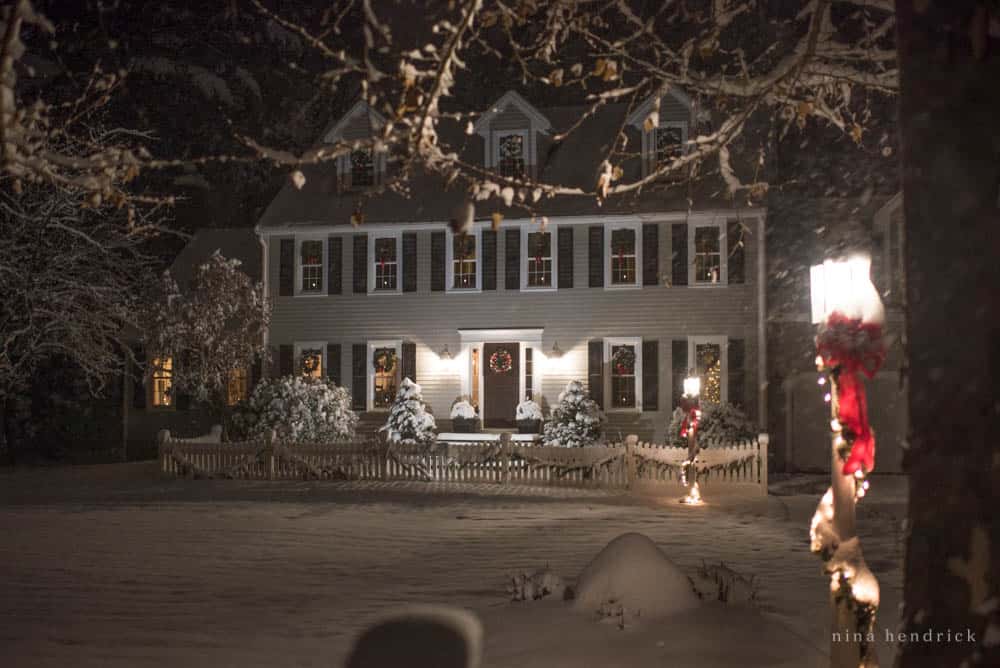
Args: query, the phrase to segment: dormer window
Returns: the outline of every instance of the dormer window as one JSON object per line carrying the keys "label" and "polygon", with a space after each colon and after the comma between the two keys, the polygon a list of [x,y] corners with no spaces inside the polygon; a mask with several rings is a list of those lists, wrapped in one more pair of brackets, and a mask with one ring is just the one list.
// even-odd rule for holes
{"label": "dormer window", "polygon": [[527,132],[523,131],[514,132],[495,133],[497,154],[496,159],[497,170],[502,177],[508,178],[519,179],[523,177],[525,172],[525,159],[527,139]]}
{"label": "dormer window", "polygon": [[484,111],[474,125],[473,130],[482,137],[484,144],[484,167],[495,172],[500,178],[518,180],[535,175],[539,136],[549,133],[552,129],[549,120],[516,92],[508,91],[488,109]]}
{"label": "dormer window", "polygon": [[642,155],[643,175],[647,176],[690,151],[689,141],[691,124],[702,117],[692,100],[678,88],[672,86],[667,93],[658,98],[654,95],[649,98],[629,115],[627,123],[637,129],[641,135],[642,141],[641,149]]}
{"label": "dormer window", "polygon": [[345,190],[363,189],[378,185],[382,182],[386,167],[386,153],[384,149],[375,150],[372,145],[385,123],[385,119],[362,100],[356,103],[335,125],[323,138],[323,143],[348,149],[339,155],[336,162],[340,189]]}
{"label": "dormer window", "polygon": [[673,160],[686,152],[687,130],[686,123],[675,122],[671,123],[665,123],[654,129],[655,143],[655,166],[658,167]]}
{"label": "dormer window", "polygon": [[371,149],[355,149],[350,154],[351,186],[356,188],[361,187],[369,187],[375,185],[375,163]]}

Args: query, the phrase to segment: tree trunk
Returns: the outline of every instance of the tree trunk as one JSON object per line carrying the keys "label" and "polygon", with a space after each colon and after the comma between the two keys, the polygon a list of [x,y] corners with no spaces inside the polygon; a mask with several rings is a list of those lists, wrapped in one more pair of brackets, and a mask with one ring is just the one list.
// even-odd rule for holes
{"label": "tree trunk", "polygon": [[[1000,665],[996,648],[983,649],[983,635],[990,621],[984,603],[997,596],[1000,559],[1000,524],[997,520],[1000,462],[997,399],[1000,395],[1000,310],[997,305],[1000,259],[1000,40],[989,37],[986,9],[973,0],[897,0],[898,43],[901,72],[900,120],[903,170],[908,317],[906,330],[909,377],[910,446],[903,460],[910,484],[902,631],[920,638],[903,644],[897,666],[943,668],[962,665]],[[972,632],[975,642],[956,641],[953,635]]]}

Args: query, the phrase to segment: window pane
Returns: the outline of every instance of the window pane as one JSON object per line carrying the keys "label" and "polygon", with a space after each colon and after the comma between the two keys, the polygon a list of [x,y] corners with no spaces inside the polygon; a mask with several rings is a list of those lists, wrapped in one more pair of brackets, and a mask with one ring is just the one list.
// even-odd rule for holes
{"label": "window pane", "polygon": [[322,290],[323,272],[322,262],[323,254],[323,242],[318,240],[311,240],[301,242],[300,250],[302,277],[301,291],[306,292],[318,292]]}
{"label": "window pane", "polygon": [[398,388],[397,384],[398,361],[395,347],[384,347],[373,350],[373,368],[374,377],[373,384],[373,408],[388,408],[393,402]]}
{"label": "window pane", "polygon": [[453,288],[476,288],[476,251],[475,237],[467,234],[453,236]]}
{"label": "window pane", "polygon": [[701,380],[701,388],[700,395],[704,400],[715,403],[721,403],[722,395],[721,346],[717,344],[697,344],[695,352],[697,365],[696,370]]}
{"label": "window pane", "polygon": [[611,284],[636,284],[636,237],[634,229],[618,229],[611,232]]}
{"label": "window pane", "polygon": [[695,250],[695,282],[718,283],[721,277],[720,228],[716,226],[696,227],[694,240]]}
{"label": "window pane", "polygon": [[375,242],[375,290],[393,290],[397,288],[398,267],[397,256],[397,244],[395,238],[377,238]]}
{"label": "window pane", "polygon": [[227,385],[227,401],[228,405],[233,406],[246,399],[248,395],[248,379],[246,369],[237,369],[230,372],[230,374]]}
{"label": "window pane", "polygon": [[660,127],[655,130],[656,159],[658,164],[664,162],[671,160],[683,153],[683,135],[681,127]]}
{"label": "window pane", "polygon": [[635,346],[629,345],[616,345],[611,347],[611,358],[610,362],[611,376],[611,394],[612,408],[634,408],[636,404],[635,382],[636,378],[636,355]]}
{"label": "window pane", "polygon": [[498,166],[500,174],[505,177],[512,178],[519,178],[523,176],[524,172],[524,137],[520,134],[511,134],[509,135],[502,135],[499,139],[499,162]]}
{"label": "window pane", "polygon": [[301,371],[304,375],[316,378],[321,378],[323,373],[322,364],[322,349],[302,349],[300,359],[300,367]]}
{"label": "window pane", "polygon": [[350,155],[351,169],[351,186],[358,187],[370,186],[374,184],[374,167],[371,149],[354,150]]}
{"label": "window pane", "polygon": [[527,286],[532,287],[551,287],[552,281],[551,233],[545,232],[534,232],[527,235],[527,243],[528,253],[527,262]]}
{"label": "window pane", "polygon": [[152,361],[152,406],[165,407],[171,406],[173,402],[172,389],[172,358],[154,358]]}

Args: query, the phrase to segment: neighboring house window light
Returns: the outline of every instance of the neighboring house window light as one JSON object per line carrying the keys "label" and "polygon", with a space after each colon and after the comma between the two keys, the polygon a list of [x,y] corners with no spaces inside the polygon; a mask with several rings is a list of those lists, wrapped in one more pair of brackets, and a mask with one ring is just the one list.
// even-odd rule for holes
{"label": "neighboring house window light", "polygon": [[549,287],[553,286],[552,277],[552,234],[548,232],[532,232],[527,235],[527,287]]}
{"label": "neighboring house window light", "polygon": [[366,187],[374,185],[375,179],[373,154],[371,149],[355,149],[350,154],[351,187]]}
{"label": "neighboring house window light", "polygon": [[172,384],[172,358],[156,358],[152,360],[152,399],[151,403],[153,407],[168,407],[173,405]]}
{"label": "neighboring house window light", "polygon": [[630,344],[611,344],[610,349],[611,395],[611,408],[628,409],[636,407],[637,346]]}
{"label": "neighboring house window light", "polygon": [[248,374],[245,368],[230,370],[227,386],[227,405],[234,406],[248,398]]}
{"label": "neighboring house window light", "polygon": [[700,396],[703,400],[714,403],[721,403],[723,399],[722,391],[723,383],[722,356],[722,346],[717,343],[694,343],[695,352],[696,372],[701,380]]}
{"label": "neighboring house window light", "polygon": [[654,131],[655,135],[655,166],[658,168],[665,163],[667,163],[680,156],[685,152],[685,136],[684,127],[679,124],[674,124],[657,127]]}
{"label": "neighboring house window light", "polygon": [[525,170],[525,135],[521,133],[499,135],[498,146],[499,158],[497,164],[500,175],[507,178],[523,178]]}
{"label": "neighboring house window light", "polygon": [[476,237],[469,234],[461,234],[453,236],[453,288],[460,289],[473,289],[477,287],[477,272]]}
{"label": "neighboring house window light", "polygon": [[390,407],[393,402],[398,389],[398,381],[399,361],[396,347],[375,347],[372,351],[372,362],[373,384],[372,405],[374,409],[385,409]]}
{"label": "neighboring house window light", "polygon": [[300,353],[300,370],[303,375],[315,378],[323,378],[323,352],[322,348],[303,348]]}
{"label": "neighboring house window light", "polygon": [[322,292],[323,286],[323,240],[305,240],[301,242],[300,251],[301,281],[301,293],[317,293]]}
{"label": "neighboring house window light", "polygon": [[376,238],[374,246],[374,290],[380,290],[393,291],[397,290],[398,280],[397,238],[392,236],[387,238]]}
{"label": "neighboring house window light", "polygon": [[636,233],[633,228],[613,230],[610,236],[610,281],[612,285],[635,285],[637,277],[636,256]]}
{"label": "neighboring house window light", "polygon": [[720,226],[715,225],[700,227],[696,227],[694,237],[694,283],[717,283],[721,282],[722,263]]}

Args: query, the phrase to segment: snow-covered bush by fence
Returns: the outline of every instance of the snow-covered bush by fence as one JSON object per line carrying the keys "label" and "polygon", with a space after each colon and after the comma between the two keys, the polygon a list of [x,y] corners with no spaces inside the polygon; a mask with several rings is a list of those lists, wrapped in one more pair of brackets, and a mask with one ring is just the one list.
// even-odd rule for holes
{"label": "snow-covered bush by fence", "polygon": [[434,417],[428,412],[421,393],[421,387],[410,379],[406,377],[400,385],[397,395],[390,409],[389,416],[386,423],[379,431],[386,433],[389,443],[414,444],[432,444],[436,439],[436,423]]}
{"label": "snow-covered bush by fence", "polygon": [[259,383],[246,403],[238,408],[234,418],[235,425],[244,438],[263,438],[273,428],[280,439],[293,443],[345,441],[353,439],[359,416],[351,409],[351,397],[346,390],[322,379],[299,375],[290,375],[274,379],[264,379]]}
{"label": "snow-covered bush by fence", "polygon": [[558,398],[558,404],[553,408],[550,419],[544,426],[544,442],[549,445],[568,447],[579,447],[594,444],[601,436],[605,420],[604,416],[596,402],[591,399],[579,381],[570,381]]}
{"label": "snow-covered bush by fence", "polygon": [[543,415],[541,407],[537,403],[529,399],[518,404],[516,411],[516,420],[543,420]]}
{"label": "snow-covered bush by fence", "polygon": [[[743,411],[729,403],[720,404],[702,401],[701,406],[702,415],[699,421],[697,431],[699,443],[703,446],[715,441],[734,442],[752,439],[758,434],[757,426],[746,415]],[[667,434],[667,442],[674,445],[686,445],[688,441],[680,436],[681,428],[685,415],[683,409],[677,408],[673,412]]]}

